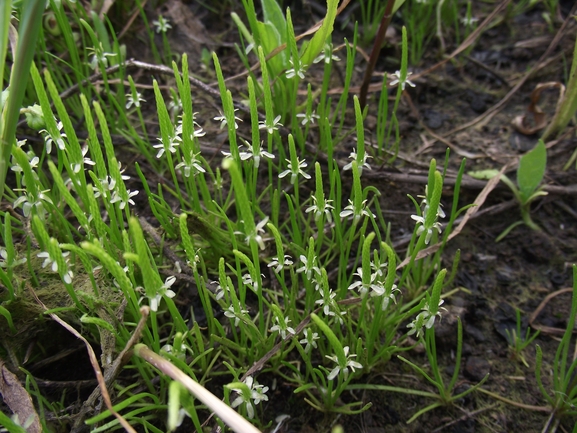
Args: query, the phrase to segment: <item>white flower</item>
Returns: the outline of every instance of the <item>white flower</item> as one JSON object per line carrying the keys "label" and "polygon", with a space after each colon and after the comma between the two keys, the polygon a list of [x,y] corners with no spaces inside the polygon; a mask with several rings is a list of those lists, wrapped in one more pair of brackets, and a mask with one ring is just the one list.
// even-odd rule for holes
{"label": "white flower", "polygon": [[295,330],[291,327],[287,326],[291,319],[284,317],[280,319],[279,318],[278,316],[275,316],[275,321],[278,323],[270,328],[270,332],[274,332],[278,331],[280,334],[283,340],[285,340],[287,332],[292,335],[296,334]]}
{"label": "white flower", "polygon": [[31,193],[24,189],[14,189],[14,191],[23,191],[26,193],[18,198],[17,198],[13,204],[14,209],[22,204],[22,208],[24,216],[28,218],[31,214],[32,208],[35,207],[39,215],[40,216],[44,216],[45,212],[44,206],[44,202],[48,203],[53,204],[51,199],[48,195],[44,194],[50,191],[50,190],[39,191],[37,198]]}
{"label": "white flower", "polygon": [[[29,164],[31,169],[34,169],[38,167],[39,161],[40,161],[38,157],[34,155],[32,151],[27,153],[27,155],[29,159]],[[12,163],[15,165],[11,166],[11,170],[15,172],[23,172],[23,168],[16,161],[14,157],[12,157]]]}
{"label": "white flower", "polygon": [[313,346],[316,350],[317,346],[316,340],[320,339],[319,338],[318,333],[312,332],[308,327],[305,331],[305,338],[300,340],[299,343],[304,344],[305,344],[305,348],[304,349],[305,353],[309,353],[312,350]]}
{"label": "white flower", "polygon": [[374,219],[375,215],[373,213],[366,209],[366,204],[367,200],[362,201],[359,209],[356,208],[353,202],[349,198],[349,204],[344,210],[340,212],[340,218],[344,218],[348,217],[352,215],[353,217],[353,223],[357,223],[362,216],[373,217]]}
{"label": "white flower", "polygon": [[421,312],[416,316],[415,320],[407,325],[407,328],[410,328],[406,335],[411,335],[416,333],[416,337],[419,338],[423,332],[423,328],[430,329],[433,327],[437,315],[440,319],[442,317],[440,310],[446,310],[443,308],[439,308],[445,301],[441,299],[439,302],[436,313],[434,314],[431,313],[431,309],[427,302],[423,307]]}
{"label": "white flower", "polygon": [[[325,316],[336,316],[336,312],[338,312],[340,317],[340,312],[338,308],[338,304],[334,300],[335,296],[336,298],[336,293],[329,289],[323,291],[323,298],[316,300],[315,303],[322,307]],[[331,308],[333,308],[337,311],[332,311]]]}
{"label": "white flower", "polygon": [[390,76],[395,78],[394,80],[390,82],[390,86],[395,86],[393,85],[398,84],[400,85],[402,90],[404,91],[407,83],[410,87],[415,87],[415,84],[408,79],[409,76],[412,75],[412,72],[407,72],[406,77],[402,78],[401,75],[401,71],[396,71],[396,73]]}
{"label": "white flower", "polygon": [[321,275],[321,271],[320,270],[316,264],[316,256],[314,256],[311,262],[312,263],[309,263],[307,257],[301,254],[300,259],[300,260],[303,264],[303,266],[295,271],[298,273],[304,272],[306,276],[307,280],[310,280],[312,276],[313,271],[314,272],[319,275]]}
{"label": "white flower", "polygon": [[162,138],[159,138],[160,144],[153,145],[153,149],[154,148],[159,150],[157,154],[156,157],[159,158],[167,151],[171,153],[176,153],[176,147],[180,144],[181,140],[179,136],[175,134],[174,136],[169,138],[169,140],[167,144],[164,143]]}
{"label": "white flower", "polygon": [[201,153],[194,153],[191,149],[190,156],[188,161],[184,157],[183,161],[176,165],[175,169],[183,168],[183,173],[186,178],[190,177],[191,172],[194,176],[199,173],[204,173],[207,171],[200,165],[201,161],[196,157]]}
{"label": "white flower", "polygon": [[[222,115],[214,117],[214,120],[222,122],[220,124],[220,129],[222,129],[227,125],[227,121],[226,116]],[[243,120],[235,116],[234,118],[235,120],[235,129],[238,129],[238,122],[239,122]],[[234,109],[234,112],[238,111],[238,109]]]}
{"label": "white flower", "polygon": [[269,134],[273,134],[273,133],[276,129],[277,131],[279,126],[284,126],[280,123],[281,115],[277,115],[273,120],[272,123],[268,122],[268,119],[259,122],[259,129],[266,129],[268,133]]}
{"label": "white flower", "polygon": [[306,70],[307,66],[299,62],[298,61],[296,67],[294,64],[292,59],[288,60],[293,67],[293,68],[288,69],[286,72],[286,76],[289,80],[297,76],[301,79],[305,79],[304,73]]}
{"label": "white flower", "polygon": [[332,61],[340,61],[339,57],[333,54],[332,45],[327,43],[324,47],[323,51],[318,57],[314,59],[313,63],[318,63],[322,61],[326,64],[328,64]]}
{"label": "white flower", "polygon": [[269,268],[274,267],[274,272],[278,274],[279,273],[283,270],[285,266],[289,266],[293,265],[293,263],[290,255],[284,255],[284,260],[279,261],[279,257],[273,257],[272,261],[266,266]]}
{"label": "white flower", "polygon": [[93,166],[95,165],[95,162],[93,161],[88,157],[86,157],[86,155],[89,149],[88,150],[88,145],[84,145],[82,148],[82,156],[83,158],[81,163],[76,163],[72,164],[72,168],[74,173],[76,174],[80,172],[84,167],[85,164]]}
{"label": "white flower", "polygon": [[234,306],[230,305],[227,310],[224,311],[224,315],[229,318],[234,320],[234,324],[236,328],[240,322],[240,317],[243,315],[247,314],[248,312],[247,310],[239,309],[238,314],[235,310]]}
{"label": "white flower", "polygon": [[[57,259],[51,256],[49,252],[41,252],[37,254],[37,257],[45,259],[42,264],[42,269],[50,265],[52,272],[59,273],[59,267]],[[67,251],[61,253],[63,259],[65,263],[66,269],[61,270],[61,274],[63,281],[67,284],[72,284],[73,273],[70,269],[68,265],[68,257],[71,252]]]}
{"label": "white flower", "polygon": [[101,41],[98,46],[93,48],[87,48],[87,50],[94,53],[91,59],[90,63],[90,67],[95,71],[98,67],[101,63],[106,69],[108,66],[108,62],[107,58],[116,56],[116,53],[108,53],[104,52],[104,49]]}
{"label": "white flower", "polygon": [[479,21],[479,19],[471,16],[468,16],[461,18],[461,23],[467,27],[471,27],[472,26]]}
{"label": "white flower", "polygon": [[[264,240],[260,234],[265,232],[264,227],[267,223],[269,218],[266,217],[256,225],[253,233],[247,233],[245,237],[245,241],[249,246],[251,240],[255,240],[259,246],[260,250],[264,250],[265,248]],[[243,234],[240,232],[235,232],[235,234]]]}
{"label": "white flower", "polygon": [[317,204],[317,197],[313,195],[312,197],[314,204],[309,207],[304,211],[307,213],[314,212],[314,216],[315,222],[319,221],[324,213],[328,222],[332,224],[332,212],[330,211],[335,208],[329,203],[332,203],[332,200],[322,200]]}
{"label": "white flower", "polygon": [[[259,168],[261,157],[270,159],[274,159],[275,157],[274,155],[262,149],[262,146],[256,146],[247,142],[246,140],[243,140],[247,146],[247,151],[239,152],[240,159],[244,161],[253,158],[255,168]],[[228,155],[225,153],[226,157],[231,155]]]}
{"label": "white flower", "polygon": [[351,284],[348,288],[348,290],[353,290],[360,287],[359,293],[362,299],[364,298],[370,289],[372,291],[371,296],[379,296],[383,295],[385,291],[384,287],[382,283],[376,279],[376,274],[371,274],[369,283],[362,283],[363,271],[361,267],[359,267],[356,273],[352,274],[359,277],[359,279]]}
{"label": "white flower", "polygon": [[[256,281],[253,281],[252,276],[248,273],[247,273],[242,276],[242,280],[243,284],[252,287],[252,288],[254,292],[258,292],[259,286],[259,282],[255,280]],[[265,278],[266,277],[262,274],[261,273],[261,278]]]}
{"label": "white flower", "polygon": [[149,297],[151,310],[156,312],[163,295],[169,298],[173,298],[175,296],[175,292],[170,289],[170,288],[174,283],[176,281],[176,277],[170,275],[161,286],[153,297]]}
{"label": "white flower", "polygon": [[[225,289],[219,284],[216,289],[215,292],[215,300],[217,301],[223,298],[225,294]],[[217,281],[213,281],[212,284],[215,284],[216,282]],[[228,291],[228,287],[227,286],[226,291]]]}
{"label": "white flower", "polygon": [[140,102],[146,102],[146,100],[142,98],[142,94],[136,91],[134,95],[131,93],[126,94],[127,101],[125,106],[128,111],[133,104],[136,108],[140,107]]}
{"label": "white flower", "polygon": [[337,355],[330,356],[326,355],[327,358],[337,363],[337,366],[331,371],[327,377],[328,380],[332,380],[342,371],[346,380],[348,373],[349,367],[354,373],[356,368],[362,369],[363,367],[361,364],[353,360],[357,355],[353,354],[349,355],[349,346],[346,346],[343,348],[346,360],[345,365],[340,365]]}
{"label": "white flower", "polygon": [[126,199],[123,199],[122,195],[117,188],[112,194],[110,201],[111,204],[118,202],[120,202],[119,207],[122,211],[126,206],[128,204],[135,205],[135,203],[132,199],[132,197],[137,195],[140,192],[137,190],[133,191],[129,190],[126,191]]}
{"label": "white flower", "polygon": [[[196,113],[193,113],[193,132],[190,138],[192,139],[195,138],[202,137],[207,134],[206,133],[200,125],[196,122],[195,118],[198,113],[194,112]],[[182,135],[183,130],[182,119],[182,115],[180,115],[179,118],[175,131],[176,136],[177,135]]]}
{"label": "white flower", "polygon": [[[416,215],[411,215],[411,217],[416,223],[419,226],[416,233],[418,237],[426,230],[425,244],[429,244],[433,234],[433,229],[437,230],[439,234],[442,232],[442,226],[440,222],[436,221],[429,227],[425,226],[426,222],[427,214],[429,210],[429,206],[425,198],[421,204],[425,204],[422,216]],[[440,203],[437,211],[436,218],[444,218],[445,214]]]}
{"label": "white flower", "polygon": [[385,292],[382,296],[382,302],[381,307],[382,311],[386,311],[389,305],[391,300],[395,303],[396,303],[395,291],[396,292],[400,292],[400,291],[395,283],[391,288],[390,292],[385,291]]}
{"label": "white flower", "polygon": [[258,382],[254,380],[252,376],[248,376],[244,381],[250,391],[250,397],[245,396],[241,389],[234,389],[239,395],[231,404],[232,407],[235,408],[244,403],[247,411],[247,415],[250,419],[254,418],[254,406],[259,404],[262,401],[268,401],[268,396],[265,395],[269,388],[265,386],[258,384]]}
{"label": "white flower", "polygon": [[15,259],[15,257],[8,257],[8,251],[4,248],[0,248],[0,256],[3,260],[4,261],[0,261],[0,267],[3,268],[12,268],[18,266],[27,262],[27,258],[25,257],[24,257],[20,259]]}
{"label": "white flower", "polygon": [[157,28],[155,29],[157,33],[166,33],[169,29],[173,28],[172,27],[167,19],[166,19],[161,15],[160,14],[158,20],[153,20],[153,25]]}
{"label": "white flower", "polygon": [[[372,157],[370,156],[365,152],[363,156],[362,160],[360,160],[355,150],[354,150],[350,153],[349,158],[357,162],[358,167],[359,177],[362,173],[364,167],[365,168],[369,170],[371,170],[371,168],[367,161],[367,160]],[[343,170],[350,170],[352,167],[352,160],[350,163],[346,164],[343,168]]]}
{"label": "white flower", "polygon": [[301,125],[304,126],[309,123],[314,124],[315,120],[316,119],[320,119],[320,115],[316,115],[314,111],[309,114],[305,113],[300,113],[295,116],[298,118],[302,118]]}
{"label": "white flower", "polygon": [[55,142],[60,150],[64,150],[66,146],[64,138],[67,138],[66,134],[61,132],[63,127],[61,120],[57,125],[58,132],[56,136],[52,136],[45,128],[39,131],[43,136],[45,141],[46,152],[50,155],[52,148],[52,143]]}
{"label": "white flower", "polygon": [[301,169],[306,168],[308,164],[303,159],[302,161],[296,158],[297,162],[297,167],[293,167],[291,161],[288,159],[285,160],[288,162],[288,169],[279,174],[279,178],[283,178],[289,174],[291,174],[291,184],[295,185],[294,184],[296,180],[298,175],[302,175],[305,179],[309,179],[312,177],[306,173]]}

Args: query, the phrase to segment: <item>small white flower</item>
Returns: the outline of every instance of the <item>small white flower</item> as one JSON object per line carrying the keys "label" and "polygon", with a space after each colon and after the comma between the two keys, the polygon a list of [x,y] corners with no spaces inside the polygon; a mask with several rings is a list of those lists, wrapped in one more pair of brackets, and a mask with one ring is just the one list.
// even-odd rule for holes
{"label": "small white flower", "polygon": [[173,28],[172,27],[167,19],[166,19],[161,15],[160,14],[158,20],[153,20],[153,25],[157,28],[155,29],[157,33],[166,33],[169,29]]}
{"label": "small white flower", "polygon": [[74,173],[76,174],[80,172],[84,167],[85,163],[87,165],[95,166],[95,162],[90,159],[90,158],[85,156],[87,155],[89,149],[88,145],[84,145],[82,149],[82,156],[83,158],[81,163],[76,163],[72,164],[72,168]]}
{"label": "small white flower", "polygon": [[[265,248],[264,240],[260,234],[265,232],[264,228],[270,218],[266,217],[256,225],[253,233],[245,234],[245,241],[249,246],[251,240],[255,240],[259,246],[260,250],[264,250]],[[241,232],[235,232],[235,234],[244,234]]]}
{"label": "small white flower", "polygon": [[254,418],[254,406],[259,404],[262,401],[268,401],[268,396],[266,396],[266,392],[270,389],[268,387],[261,385],[255,380],[254,381],[252,376],[248,376],[244,381],[250,390],[250,398],[246,398],[244,394],[241,389],[233,389],[240,395],[231,403],[231,407],[235,408],[244,403],[247,411],[247,415],[250,419]]}
{"label": "small white flower", "polygon": [[25,257],[24,257],[20,259],[15,259],[15,257],[12,257],[12,261],[8,256],[8,251],[4,248],[0,248],[0,256],[3,260],[4,261],[0,261],[0,267],[3,268],[13,268],[17,266],[21,265],[27,262],[27,258]]}
{"label": "small white flower", "polygon": [[224,315],[229,318],[234,320],[234,326],[237,327],[240,322],[240,317],[248,313],[248,311],[247,310],[239,309],[238,314],[235,310],[234,306],[230,305],[227,310],[224,311]]}
{"label": "small white flower", "polygon": [[324,310],[322,310],[325,316],[336,316],[339,312],[339,319],[341,315],[339,310],[338,305],[334,300],[336,293],[329,289],[323,291],[323,298],[316,300],[315,304],[320,306]]}
{"label": "small white flower", "polygon": [[[367,160],[372,157],[365,152],[363,156],[362,160],[360,160],[355,150],[354,150],[350,153],[349,158],[357,162],[358,169],[359,175],[361,175],[364,167],[368,170],[371,170],[371,168],[367,161]],[[350,163],[346,164],[343,168],[343,170],[350,170],[352,167],[352,160]]]}
{"label": "small white flower", "polygon": [[[50,265],[52,272],[59,273],[59,267],[58,262],[55,258],[51,256],[49,252],[41,252],[37,254],[37,257],[44,259],[42,265],[42,269]],[[66,269],[62,271],[61,275],[63,280],[66,284],[72,284],[73,273],[68,266],[68,257],[70,253],[69,251],[60,253],[65,260]]]}
{"label": "small white flower", "polygon": [[183,161],[175,166],[175,169],[183,168],[183,173],[186,178],[190,177],[191,173],[195,175],[199,173],[205,173],[206,171],[201,165],[201,161],[197,158],[200,153],[195,153],[191,150],[189,161],[187,161],[185,157]]}
{"label": "small white flower", "polygon": [[303,266],[296,270],[297,273],[301,273],[304,272],[308,280],[311,280],[314,271],[317,275],[321,275],[321,271],[320,270],[316,264],[316,256],[314,256],[311,262],[312,263],[309,263],[307,257],[303,255],[300,255],[300,260],[303,264]]}
{"label": "small white flower", "polygon": [[176,147],[181,143],[181,139],[176,133],[173,137],[169,138],[169,142],[165,145],[162,138],[159,138],[160,144],[153,145],[153,149],[154,148],[159,150],[157,154],[156,157],[159,158],[168,150],[171,154],[176,152]]}
{"label": "small white flower", "polygon": [[[220,124],[220,129],[222,129],[227,125],[227,121],[226,116],[221,114],[222,115],[214,117],[214,120],[222,122]],[[243,120],[236,116],[234,117],[235,121],[235,129],[238,129],[238,123],[236,122],[240,122]],[[234,112],[237,112],[238,110],[239,109],[234,109]]]}
{"label": "small white flower", "polygon": [[127,101],[125,106],[127,110],[131,108],[130,107],[134,105],[135,107],[139,108],[141,104],[139,103],[144,102],[146,102],[146,100],[142,98],[142,97],[141,93],[137,92],[134,95],[131,93],[126,94]]}
{"label": "small white flower", "polygon": [[390,76],[395,78],[394,80],[390,82],[390,86],[395,86],[393,85],[398,84],[400,85],[402,90],[404,91],[407,83],[410,87],[415,87],[415,84],[408,79],[409,76],[412,75],[412,72],[407,72],[407,74],[405,78],[401,78],[401,73],[400,71],[396,71],[396,73]]}
{"label": "small white flower", "polygon": [[38,192],[38,197],[35,197],[30,193],[26,190],[22,189],[14,189],[14,191],[23,191],[26,193],[18,198],[13,204],[14,209],[22,204],[23,215],[27,218],[31,215],[32,208],[36,207],[39,216],[44,216],[45,213],[44,204],[45,203],[53,204],[51,198],[45,194],[51,190],[46,190]]}
{"label": "small white flower", "polygon": [[299,343],[304,344],[305,344],[305,348],[304,349],[305,353],[309,353],[312,349],[313,348],[317,349],[317,344],[316,342],[319,338],[318,333],[313,332],[308,328],[307,328],[304,333],[305,338],[300,340]]}
{"label": "small white flower", "polygon": [[367,284],[362,282],[363,275],[363,271],[360,266],[354,274],[360,279],[351,284],[348,288],[348,290],[353,290],[359,287],[359,294],[363,299],[371,289],[371,296],[379,296],[383,295],[385,291],[384,287],[382,283],[376,279],[376,274],[371,274],[370,280]]}
{"label": "small white flower", "polygon": [[297,118],[301,118],[301,125],[304,126],[309,123],[313,124],[315,123],[315,119],[320,119],[320,115],[316,115],[314,111],[309,114],[305,113],[300,113],[296,115]]}
{"label": "small white flower", "polygon": [[273,120],[272,123],[268,122],[268,119],[264,121],[260,121],[259,124],[259,129],[266,129],[268,133],[269,134],[273,134],[273,133],[276,129],[277,131],[279,126],[284,126],[280,123],[281,115],[277,115]]}
{"label": "small white flower", "polygon": [[423,307],[421,312],[416,316],[415,320],[407,325],[408,330],[407,335],[415,334],[418,339],[423,333],[423,328],[430,329],[433,327],[437,315],[440,319],[442,317],[440,310],[445,310],[443,307],[439,308],[444,302],[444,300],[440,299],[437,310],[436,314],[431,314],[431,309],[427,302]]}
{"label": "small white flower", "polygon": [[328,380],[332,380],[342,371],[346,380],[349,372],[348,370],[350,368],[354,373],[356,368],[362,369],[363,365],[353,360],[357,355],[355,354],[349,354],[349,346],[346,346],[343,348],[346,359],[345,365],[340,365],[337,355],[330,356],[326,355],[327,358],[337,363],[337,366],[331,371],[327,377]]}
{"label": "small white flower", "polygon": [[288,169],[279,174],[279,178],[283,178],[289,174],[291,174],[291,184],[295,185],[294,184],[296,180],[298,175],[302,176],[306,179],[310,179],[311,177],[310,175],[303,171],[303,168],[307,167],[308,164],[303,159],[302,161],[297,158],[297,167],[293,167],[291,161],[288,159],[285,160],[288,162]]}
{"label": "small white flower", "polygon": [[[258,292],[260,286],[259,281],[255,280],[253,282],[252,276],[248,273],[247,273],[242,276],[242,280],[243,284],[248,286],[252,288],[254,292]],[[261,278],[265,278],[266,277],[262,274],[261,273]]]}
{"label": "small white flower", "polygon": [[[439,234],[442,232],[442,226],[440,222],[436,221],[432,224],[432,226],[427,228],[425,225],[426,223],[427,214],[429,210],[429,206],[425,197],[421,204],[425,205],[422,216],[416,215],[411,215],[411,217],[416,223],[419,226],[416,233],[418,237],[426,230],[427,232],[425,238],[425,244],[429,244],[433,234],[433,229],[437,230]],[[444,218],[445,214],[440,203],[437,211],[436,218]]]}
{"label": "small white flower", "polygon": [[280,319],[277,315],[274,320],[278,323],[270,328],[270,332],[279,332],[283,340],[287,339],[286,338],[287,333],[294,335],[296,334],[295,330],[291,327],[287,326],[291,319],[284,317]]}
{"label": "small white flower", "polygon": [[65,150],[66,144],[63,138],[67,138],[66,134],[61,132],[63,127],[62,121],[57,123],[58,134],[54,136],[50,135],[50,134],[47,130],[43,129],[39,131],[44,137],[45,143],[46,152],[50,155],[52,148],[52,143],[55,142],[60,150]]}
{"label": "small white flower", "polygon": [[467,27],[470,27],[477,23],[479,20],[478,18],[466,16],[466,17],[461,18],[461,23]]}
{"label": "small white flower", "polygon": [[318,63],[322,61],[326,64],[328,64],[332,61],[340,61],[339,57],[333,54],[332,45],[327,43],[324,47],[323,51],[318,57],[314,59],[313,63]]}
{"label": "small white flower", "polygon": [[108,57],[112,57],[116,56],[116,53],[108,53],[104,52],[104,49],[101,41],[98,46],[93,48],[88,48],[86,49],[94,54],[91,59],[90,64],[91,69],[96,70],[101,63],[106,69],[108,66]]}
{"label": "small white flower", "polygon": [[[217,301],[223,298],[225,294],[225,289],[223,289],[223,287],[219,284],[216,289],[215,292],[215,300]],[[217,282],[215,281],[214,281],[213,284]],[[227,292],[228,290],[228,288],[226,288]]]}
{"label": "small white flower", "polygon": [[286,72],[286,76],[289,80],[297,76],[301,79],[305,79],[304,73],[306,70],[307,66],[299,62],[298,62],[296,66],[294,64],[292,59],[288,60],[293,67],[293,68],[288,69]]}
{"label": "small white flower", "polygon": [[289,266],[293,265],[293,263],[290,255],[284,255],[284,260],[279,261],[279,257],[273,257],[272,261],[266,266],[270,268],[274,266],[274,272],[278,274],[279,273],[286,267],[284,266]]}
{"label": "small white flower", "polygon": [[175,292],[169,288],[174,284],[177,278],[173,276],[169,276],[161,286],[155,295],[149,298],[150,302],[150,307],[152,311],[157,311],[160,302],[163,295],[169,298],[173,298],[175,296]]}
{"label": "small white flower", "polygon": [[[253,159],[255,168],[259,168],[261,158],[263,157],[271,160],[275,158],[274,155],[262,149],[262,145],[260,146],[255,146],[249,143],[245,139],[244,141],[247,147],[247,151],[238,152],[242,162],[249,159]],[[230,154],[223,152],[226,156],[230,156]]]}
{"label": "small white flower", "polygon": [[118,189],[114,191],[113,192],[110,201],[111,204],[118,202],[119,202],[119,207],[122,211],[126,206],[128,204],[135,205],[135,203],[132,199],[132,197],[137,195],[140,192],[137,190],[133,191],[129,190],[126,191],[127,195],[127,199],[123,199],[121,194]]}
{"label": "small white flower", "polygon": [[314,204],[309,207],[304,211],[307,213],[314,212],[314,216],[315,222],[318,222],[324,213],[328,222],[332,224],[332,213],[331,211],[335,208],[329,203],[332,203],[332,200],[324,200],[324,197],[321,202],[317,203],[317,198],[313,194],[312,199]]}
{"label": "small white flower", "polygon": [[345,207],[343,211],[340,212],[340,218],[346,218],[353,215],[353,222],[356,223],[359,221],[362,216],[371,217],[376,217],[373,213],[366,209],[366,204],[367,200],[362,201],[361,204],[360,209],[357,209],[352,201],[348,199],[349,205]]}

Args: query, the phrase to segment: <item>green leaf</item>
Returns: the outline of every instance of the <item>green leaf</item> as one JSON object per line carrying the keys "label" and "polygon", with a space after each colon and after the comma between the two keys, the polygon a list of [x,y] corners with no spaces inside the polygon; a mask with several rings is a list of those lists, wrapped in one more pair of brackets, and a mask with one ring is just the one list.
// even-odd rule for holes
{"label": "green leaf", "polygon": [[[274,25],[268,22],[266,23],[258,22],[257,26],[259,33],[261,42],[265,55],[269,54],[281,44],[281,34],[278,29],[274,27]],[[275,78],[288,66],[288,60],[286,60],[286,53],[282,52],[267,61],[270,68],[271,75]]]}
{"label": "green leaf", "polygon": [[283,12],[279,4],[276,0],[261,0],[263,10],[264,22],[267,24],[271,24],[274,28],[279,30],[280,34],[280,44],[286,43],[286,34],[284,34],[284,29],[286,29],[286,20],[284,16]]}
{"label": "green leaf", "polygon": [[471,171],[467,173],[470,176],[476,179],[483,180],[489,180],[498,175],[499,171],[494,169],[486,169],[488,170]]}
{"label": "green leaf", "polygon": [[521,196],[522,202],[525,203],[529,197],[533,194],[540,184],[545,173],[547,158],[545,145],[541,139],[535,148],[521,157],[517,173],[517,181]]}
{"label": "green leaf", "polygon": [[333,27],[337,12],[338,0],[327,0],[327,13],[321,26],[309,43],[301,59],[302,63],[308,66],[310,66],[324,47],[325,43],[333,31]]}

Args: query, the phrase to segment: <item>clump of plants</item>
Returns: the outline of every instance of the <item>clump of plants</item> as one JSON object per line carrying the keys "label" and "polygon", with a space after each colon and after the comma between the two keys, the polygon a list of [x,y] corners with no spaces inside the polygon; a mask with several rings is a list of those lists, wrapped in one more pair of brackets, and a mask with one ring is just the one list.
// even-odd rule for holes
{"label": "clump of plants", "polygon": [[[398,151],[399,135],[396,113],[408,75],[408,37],[404,30],[396,101],[388,102],[386,77],[379,100],[379,144],[374,150],[365,136],[365,115],[358,98],[349,94],[355,60],[357,33],[339,59],[331,48],[337,1],[328,0],[326,18],[309,41],[298,43],[290,13],[271,0],[262,2],[263,20],[258,20],[253,0],[242,0],[249,26],[236,19],[245,44],[239,54],[248,65],[254,61],[242,100],[228,88],[218,55],[212,55],[220,103],[217,111],[194,100],[187,56],[155,71],[167,75],[174,84],[167,93],[157,79],[151,79],[148,92],[126,69],[125,51],[107,22],[71,2],[50,3],[53,42],[70,51],[67,63],[41,52],[29,61],[30,85],[10,77],[10,96],[4,110],[13,110],[12,90],[21,85],[29,124],[40,144],[15,139],[15,116],[2,116],[2,181],[7,178],[5,196],[11,207],[1,213],[2,259],[0,266],[0,313],[11,332],[3,332],[0,356],[19,368],[40,414],[53,413],[55,418],[39,417],[43,429],[79,431],[86,425],[94,432],[128,428],[157,432],[176,429],[185,418],[198,432],[214,410],[214,423],[240,432],[278,428],[285,418],[262,410],[276,396],[272,391],[281,381],[312,408],[328,414],[357,414],[371,405],[349,398],[348,390],[371,388],[366,378],[398,356],[438,389],[438,393],[383,387],[382,391],[404,392],[434,399],[434,403],[416,411],[409,421],[439,406],[451,404],[479,387],[455,393],[462,341],[460,324],[455,372],[447,384],[437,360],[434,326],[443,317],[443,299],[452,290],[458,259],[446,270],[440,258],[457,217],[463,212],[459,199],[462,163],[451,203],[442,204],[447,166],[431,159],[423,195],[407,198],[414,204],[413,229],[407,250],[395,248],[377,189],[365,175],[386,161],[384,151]],[[45,314],[67,322],[89,345],[101,347],[99,385],[72,421],[60,414],[65,406],[44,396],[24,364],[38,361],[44,354],[4,343],[20,333],[17,306],[32,293]],[[345,89],[335,102],[327,92],[334,62],[345,62]],[[16,72],[20,54],[36,47],[31,36],[24,51],[7,50],[7,17],[2,28],[3,58],[12,59]],[[430,366],[424,368],[398,355],[418,345],[424,346]],[[115,141],[121,135],[143,158],[129,166]],[[354,138],[354,147],[345,163],[334,159],[336,145],[346,136]],[[223,129],[228,139],[220,152],[207,153],[200,138],[215,138]],[[66,298],[66,302],[47,302],[41,289],[48,282]],[[0,421],[9,431],[22,431],[28,420],[1,416]],[[25,41],[27,2],[19,10],[4,9],[20,19],[19,38]],[[324,79],[316,91],[306,77],[314,68]],[[148,32],[170,32],[169,22],[158,20]],[[565,414],[571,412],[568,399],[550,401]],[[354,127],[345,125],[345,114],[354,113]],[[75,81],[76,94],[63,94]],[[41,41],[49,29],[38,25]],[[101,397],[108,407],[93,408]],[[438,253],[426,252],[435,245]]]}

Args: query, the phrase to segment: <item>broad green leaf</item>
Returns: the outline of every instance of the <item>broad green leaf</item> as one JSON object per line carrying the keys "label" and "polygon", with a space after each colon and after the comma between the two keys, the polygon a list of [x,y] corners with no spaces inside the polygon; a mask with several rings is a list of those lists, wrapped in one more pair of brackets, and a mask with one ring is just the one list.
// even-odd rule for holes
{"label": "broad green leaf", "polygon": [[280,41],[279,45],[286,43],[286,35],[283,30],[286,29],[286,20],[284,16],[283,12],[279,4],[276,0],[261,0],[263,10],[264,22],[267,24],[272,24],[273,27],[278,30],[280,37]]}
{"label": "broad green leaf", "polygon": [[338,0],[327,0],[327,13],[321,26],[310,41],[306,48],[301,60],[302,63],[309,66],[313,63],[313,61],[323,49],[325,43],[333,31],[333,27],[337,12]]}
{"label": "broad green leaf", "polygon": [[[260,39],[265,55],[269,54],[281,44],[281,36],[279,30],[272,24],[268,22],[266,23],[258,22],[257,27],[259,30]],[[273,79],[276,79],[288,65],[288,61],[286,59],[286,52],[283,51],[266,62],[270,68],[270,73]],[[285,28],[283,27],[283,33]]]}
{"label": "broad green leaf", "polygon": [[540,184],[545,173],[547,158],[545,145],[541,139],[535,148],[521,157],[517,173],[517,182],[523,203],[530,197]]}

